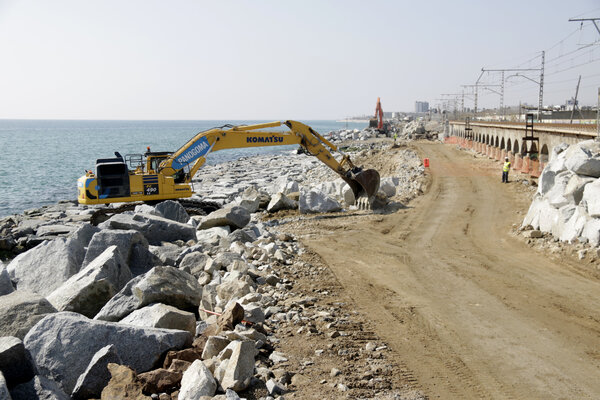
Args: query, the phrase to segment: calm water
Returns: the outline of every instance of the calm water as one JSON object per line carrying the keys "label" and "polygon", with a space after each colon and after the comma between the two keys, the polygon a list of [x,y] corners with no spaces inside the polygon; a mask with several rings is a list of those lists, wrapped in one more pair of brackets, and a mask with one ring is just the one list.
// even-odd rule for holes
{"label": "calm water", "polygon": [[[80,121],[58,120],[0,120],[0,217],[64,200],[76,199],[76,181],[86,170],[95,168],[95,159],[114,157],[114,150],[124,155],[130,153],[143,153],[149,145],[153,151],[175,151],[198,132],[226,124],[250,124],[264,121]],[[210,154],[207,158],[207,164],[215,164],[257,154],[274,154],[289,150],[290,146],[267,147],[224,150]],[[365,128],[365,123],[340,123],[333,121],[302,121],[321,133],[343,128]]]}

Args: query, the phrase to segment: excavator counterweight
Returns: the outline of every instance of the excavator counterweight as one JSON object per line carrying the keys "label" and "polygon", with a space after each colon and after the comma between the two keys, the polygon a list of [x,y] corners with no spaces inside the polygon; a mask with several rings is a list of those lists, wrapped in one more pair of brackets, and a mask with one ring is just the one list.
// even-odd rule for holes
{"label": "excavator counterweight", "polygon": [[[252,125],[218,127],[198,133],[176,152],[145,153],[145,158],[140,155],[128,155],[124,158],[117,152],[115,158],[97,160],[95,173],[88,171],[78,181],[78,202],[84,204],[102,204],[120,202],[155,201],[191,197],[193,193],[191,183],[193,176],[205,162],[208,154],[220,150],[234,148],[288,145],[299,144],[307,154],[313,155],[332,169],[351,187],[356,199],[362,197],[373,198],[379,189],[380,178],[378,172],[372,169],[365,170],[354,165],[348,155],[344,154],[333,144],[310,127],[300,122],[288,120]],[[278,131],[264,130],[286,125],[289,131]],[[339,162],[332,154],[330,150],[342,154]]]}

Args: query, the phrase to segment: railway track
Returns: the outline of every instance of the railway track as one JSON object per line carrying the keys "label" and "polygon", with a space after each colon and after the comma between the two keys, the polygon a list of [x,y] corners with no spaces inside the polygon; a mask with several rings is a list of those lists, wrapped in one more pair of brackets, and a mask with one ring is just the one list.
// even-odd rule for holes
{"label": "railway track", "polygon": [[[553,132],[561,132],[566,131],[573,132],[590,133],[595,135],[597,131],[597,126],[593,123],[589,124],[581,123],[534,123],[534,130]],[[499,127],[519,128],[525,130],[525,122],[493,121],[470,121],[470,126]],[[451,124],[464,125],[465,121],[450,121]]]}

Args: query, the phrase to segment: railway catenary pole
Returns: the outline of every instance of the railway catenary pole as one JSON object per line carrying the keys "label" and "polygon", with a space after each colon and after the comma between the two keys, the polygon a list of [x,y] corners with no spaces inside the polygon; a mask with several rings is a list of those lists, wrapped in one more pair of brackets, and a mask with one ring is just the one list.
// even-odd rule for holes
{"label": "railway catenary pole", "polygon": [[[477,113],[478,107],[478,90],[479,88],[483,88],[500,87],[501,85],[480,84],[477,81],[475,85],[461,85],[462,88],[470,88],[468,87],[474,88],[474,118]],[[494,92],[498,94],[500,94],[499,93],[492,90]]]}
{"label": "railway catenary pole", "polygon": [[600,18],[573,18],[568,21],[571,22],[579,21],[583,23],[585,21],[591,21],[595,27],[599,34],[600,34],[600,28],[596,22],[596,21],[600,21]]}
{"label": "railway catenary pole", "polygon": [[581,75],[579,75],[578,81],[575,94],[573,105],[573,107],[571,111],[570,124],[574,123],[573,122],[574,114],[575,110],[577,107],[577,101],[580,83],[581,81]]}
{"label": "railway catenary pole", "polygon": [[542,122],[542,118],[543,98],[543,91],[544,77],[545,55],[545,51],[542,51],[542,56],[540,73],[539,92],[538,117],[538,122]]}
{"label": "railway catenary pole", "polygon": [[[501,85],[498,85],[502,88],[500,93],[495,92],[500,95],[500,106],[502,115],[502,119],[505,120],[504,99],[505,77],[505,72],[517,72],[515,75],[511,75],[505,79],[507,79],[512,76],[522,76],[528,79],[530,79],[526,77],[518,74],[518,72],[530,71],[540,71],[539,67],[534,69],[532,68],[522,68],[500,69],[488,69],[482,68],[482,72],[501,72]],[[533,81],[537,84],[538,82]]]}

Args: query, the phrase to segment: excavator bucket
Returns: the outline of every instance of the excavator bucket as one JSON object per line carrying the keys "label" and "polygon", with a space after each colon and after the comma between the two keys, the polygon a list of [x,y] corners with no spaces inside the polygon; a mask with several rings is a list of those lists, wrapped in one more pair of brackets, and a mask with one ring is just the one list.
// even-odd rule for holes
{"label": "excavator bucket", "polygon": [[350,186],[353,191],[355,198],[358,199],[361,197],[366,197],[370,199],[378,192],[380,183],[380,175],[376,170],[372,169],[368,169],[354,174],[346,179],[345,180]]}

